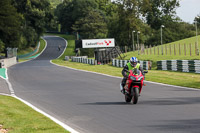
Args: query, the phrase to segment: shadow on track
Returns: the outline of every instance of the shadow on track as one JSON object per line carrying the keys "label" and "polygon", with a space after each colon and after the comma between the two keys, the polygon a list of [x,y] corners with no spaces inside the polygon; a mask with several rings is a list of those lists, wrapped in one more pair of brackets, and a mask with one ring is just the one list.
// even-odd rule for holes
{"label": "shadow on track", "polygon": [[122,102],[96,102],[94,103],[84,103],[79,105],[126,105],[130,103]]}
{"label": "shadow on track", "polygon": [[200,129],[199,122],[200,124],[200,119],[192,119],[188,120],[170,120],[162,121],[158,122],[160,123],[159,125],[155,125],[144,127],[145,128],[149,128],[147,129],[151,130],[151,128],[156,129],[161,132],[168,132],[175,133],[173,132],[184,133],[199,133]]}
{"label": "shadow on track", "polygon": [[175,98],[157,98],[154,100],[144,101],[140,101],[140,104],[153,105],[187,105],[196,104],[200,104],[200,97],[184,97],[180,98],[182,97],[179,97]]}

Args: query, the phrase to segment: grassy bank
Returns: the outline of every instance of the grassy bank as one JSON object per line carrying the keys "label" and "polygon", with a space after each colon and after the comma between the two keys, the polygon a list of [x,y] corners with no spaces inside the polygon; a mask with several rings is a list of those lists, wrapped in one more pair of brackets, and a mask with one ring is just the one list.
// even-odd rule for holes
{"label": "grassy bank", "polygon": [[[156,82],[168,84],[173,85],[188,87],[196,88],[200,88],[200,74],[187,73],[179,72],[167,71],[149,70],[149,72],[150,73],[146,74],[146,80]],[[110,65],[91,65],[79,63],[67,61],[63,61],[62,59],[55,59],[57,60],[53,60],[53,63],[78,69],[90,71],[95,72],[116,76],[122,77],[121,72],[122,68],[114,67]]]}
{"label": "grassy bank", "polygon": [[[139,60],[151,60],[153,63],[153,68],[154,70],[149,70],[149,72],[146,76],[146,80],[156,82],[168,84],[173,85],[188,87],[196,88],[200,88],[200,74],[188,73],[181,72],[167,71],[159,71],[154,69],[156,69],[156,61],[162,60],[179,59],[179,60],[184,59],[197,59],[200,57],[194,56],[186,56],[188,57],[182,56],[175,56],[165,55],[167,56],[159,55],[139,55],[139,57],[137,52],[128,52],[127,55],[126,59],[128,60],[130,57],[135,56],[139,58]],[[79,69],[96,72],[110,75],[122,77],[121,72],[122,68],[112,67],[114,66],[108,65],[101,65],[95,66],[86,64],[78,63],[67,61],[63,61],[64,56],[66,55],[70,55],[70,52],[66,52],[68,51],[68,48],[67,48],[64,55],[59,59],[53,60],[53,62],[57,64],[74,68]],[[68,45],[72,47],[75,47],[72,45],[74,45],[73,41],[68,41]],[[193,38],[192,38],[193,40],[195,39]],[[190,41],[191,37],[189,40]]]}
{"label": "grassy bank", "polygon": [[[151,50],[151,55],[150,53],[150,49],[149,49],[145,49],[145,54],[143,53],[142,55],[141,52],[138,56],[138,51],[130,52],[125,53],[126,56],[125,59],[128,60],[133,56],[137,57],[140,60],[149,60],[153,62],[153,69],[156,69],[156,62],[162,60],[200,60],[200,54],[199,56],[195,55],[195,47],[196,37],[192,37],[190,38],[189,38],[174,42],[154,47],[152,47]],[[186,44],[186,57],[184,54],[184,44]],[[192,48],[191,54],[193,54],[190,57],[190,51],[189,44],[191,44]],[[174,53],[174,44],[176,44],[176,56]],[[163,46],[164,51],[163,49],[164,54],[162,55],[161,56],[162,51],[161,50]],[[179,54],[179,43],[180,45],[180,50],[181,54]],[[170,44],[171,46],[171,56],[170,53]],[[200,41],[200,36],[198,36],[198,37]],[[154,53],[154,49],[155,47],[155,55]],[[166,54],[166,49],[164,48],[167,48],[167,52]],[[200,50],[200,45],[198,47]],[[148,50],[148,56],[147,54],[147,50]],[[158,55],[158,51],[159,49],[159,53]]]}
{"label": "grassy bank", "polygon": [[58,125],[53,122],[53,121],[37,112],[32,109],[18,100],[12,97],[6,96],[2,96],[0,95],[0,118],[0,125],[3,125],[3,128],[8,130],[9,133],[56,133],[60,132],[64,133],[68,133],[67,131]]}
{"label": "grassy bank", "polygon": [[[45,41],[42,38],[40,39],[40,46],[38,52],[32,55],[30,57],[27,57],[23,59],[23,58],[19,59],[18,62],[23,62],[23,61],[26,61],[32,58],[32,57],[37,57],[39,53],[41,53],[45,47],[46,45]],[[23,55],[23,54],[26,54],[32,52],[35,50],[31,48],[22,51],[19,51],[18,55],[21,55],[22,54]],[[32,51],[29,50],[32,49]],[[22,53],[24,53],[22,54]],[[27,50],[27,51],[26,51]]]}

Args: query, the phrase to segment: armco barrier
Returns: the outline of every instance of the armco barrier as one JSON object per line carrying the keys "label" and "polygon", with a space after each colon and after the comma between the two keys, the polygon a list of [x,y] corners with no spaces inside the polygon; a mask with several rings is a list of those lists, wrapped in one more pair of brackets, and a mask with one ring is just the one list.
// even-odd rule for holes
{"label": "armco barrier", "polygon": [[160,70],[165,70],[178,71],[185,72],[200,73],[200,60],[161,60],[163,61],[158,61],[157,64],[157,69]]}
{"label": "armco barrier", "polygon": [[97,64],[97,62],[96,64],[94,59],[90,59],[81,57],[73,57],[71,58],[72,62],[77,62],[81,63],[94,65]]}
{"label": "armco barrier", "polygon": [[[126,60],[123,60],[113,59],[112,61],[112,65],[118,67],[123,67],[130,61]],[[149,61],[138,61],[143,69],[146,70],[150,70],[151,68],[151,62]]]}

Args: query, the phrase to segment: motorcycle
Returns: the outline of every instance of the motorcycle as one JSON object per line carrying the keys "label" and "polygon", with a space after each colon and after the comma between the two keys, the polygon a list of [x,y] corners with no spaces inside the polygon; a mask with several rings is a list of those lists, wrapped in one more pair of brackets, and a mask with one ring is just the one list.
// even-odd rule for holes
{"label": "motorcycle", "polygon": [[[141,71],[136,68],[135,69],[128,71],[127,69],[127,71],[129,74],[128,78],[124,87],[125,91],[124,96],[125,94],[125,101],[128,103],[132,102],[131,101],[131,99],[133,104],[137,104],[138,100],[139,95],[140,96],[142,89],[142,88],[144,84],[144,76]],[[148,71],[144,71],[144,75],[146,73],[148,73]],[[121,84],[121,90],[123,89]]]}

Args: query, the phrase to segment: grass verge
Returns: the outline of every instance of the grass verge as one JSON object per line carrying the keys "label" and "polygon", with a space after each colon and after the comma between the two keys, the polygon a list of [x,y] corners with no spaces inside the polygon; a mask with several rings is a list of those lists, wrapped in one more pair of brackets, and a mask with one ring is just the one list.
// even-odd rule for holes
{"label": "grass verge", "polygon": [[[187,73],[179,72],[167,71],[149,70],[149,72],[150,73],[146,74],[146,80],[149,81],[157,82],[162,83],[173,85],[188,87],[195,88],[199,88],[200,90],[200,74]],[[68,61],[64,61],[61,59],[57,59],[52,61],[52,62],[63,66],[66,66],[78,69],[90,71],[95,72],[116,76],[122,77],[121,73],[122,69],[123,68],[114,67],[110,65],[92,65],[79,63]]]}
{"label": "grass verge", "polygon": [[[153,70],[149,70],[149,72],[150,73],[146,74],[146,80],[156,82],[168,84],[173,85],[188,87],[195,88],[200,88],[200,74],[190,73],[179,72],[169,71],[163,71]],[[63,66],[66,66],[78,69],[96,72],[110,75],[122,77],[121,72],[122,68],[112,67],[114,66],[108,65],[95,65],[97,66],[92,65],[79,63],[68,61],[63,61],[65,55],[70,55],[70,54],[67,46],[67,48],[64,55],[61,58],[53,60],[52,62]],[[156,69],[156,61],[161,60],[165,60],[174,59],[177,57],[166,56],[150,55],[152,56],[146,55],[140,55],[139,58],[141,60],[152,60],[153,62],[153,69]],[[130,52],[128,53],[129,55],[125,58],[128,59],[130,58],[128,56],[133,56],[137,54],[137,52]],[[68,41],[68,46],[74,47],[74,43],[71,43],[74,41]],[[188,57],[187,59],[196,59],[196,55],[195,57]],[[185,56],[184,56],[181,58],[179,57],[178,59],[186,59]]]}
{"label": "grass verge", "polygon": [[[145,53],[147,54],[142,54],[138,55],[138,51],[133,51],[125,53],[126,57],[125,56],[125,60],[129,60],[133,56],[138,58],[140,60],[147,60],[152,61],[152,69],[154,69],[154,71],[157,67],[157,61],[164,60],[200,60],[200,56],[195,55],[195,48],[196,36],[194,37],[188,38],[174,42],[162,45],[161,47],[161,45],[154,47],[151,50],[151,55],[150,53],[150,49],[148,49],[148,56],[147,53],[147,49],[145,49]],[[184,44],[186,44],[186,57],[184,54]],[[190,49],[189,44],[191,44],[192,48],[191,54],[193,54],[190,57]],[[174,53],[174,44],[176,44],[176,56]],[[163,46],[163,49],[164,55],[161,55],[161,50]],[[169,46],[171,45],[171,56],[170,54],[170,50]],[[181,55],[179,52],[179,43],[180,45],[180,49]],[[198,37],[200,41],[200,34]],[[200,49],[200,45],[198,45],[199,50]],[[154,53],[154,49],[155,47],[155,56]],[[159,55],[158,52],[158,47],[159,49]],[[166,52],[166,47],[167,49],[167,55]]]}
{"label": "grass verge", "polygon": [[[41,53],[45,47],[46,44],[44,40],[41,38],[40,41],[40,46],[38,52],[33,55],[29,56],[31,57],[27,57],[24,59],[22,58],[17,61],[19,62],[23,62],[28,60],[32,58],[33,57],[37,57],[39,53]],[[28,53],[33,51],[35,50],[29,51],[24,50],[25,53]]]}
{"label": "grass verge", "polygon": [[35,111],[20,101],[12,97],[8,96],[4,96],[0,95],[0,119],[0,124],[3,125],[3,128],[8,130],[9,133],[56,133],[60,132],[65,133],[70,133],[64,129],[60,126],[56,124],[51,120],[43,115]]}

